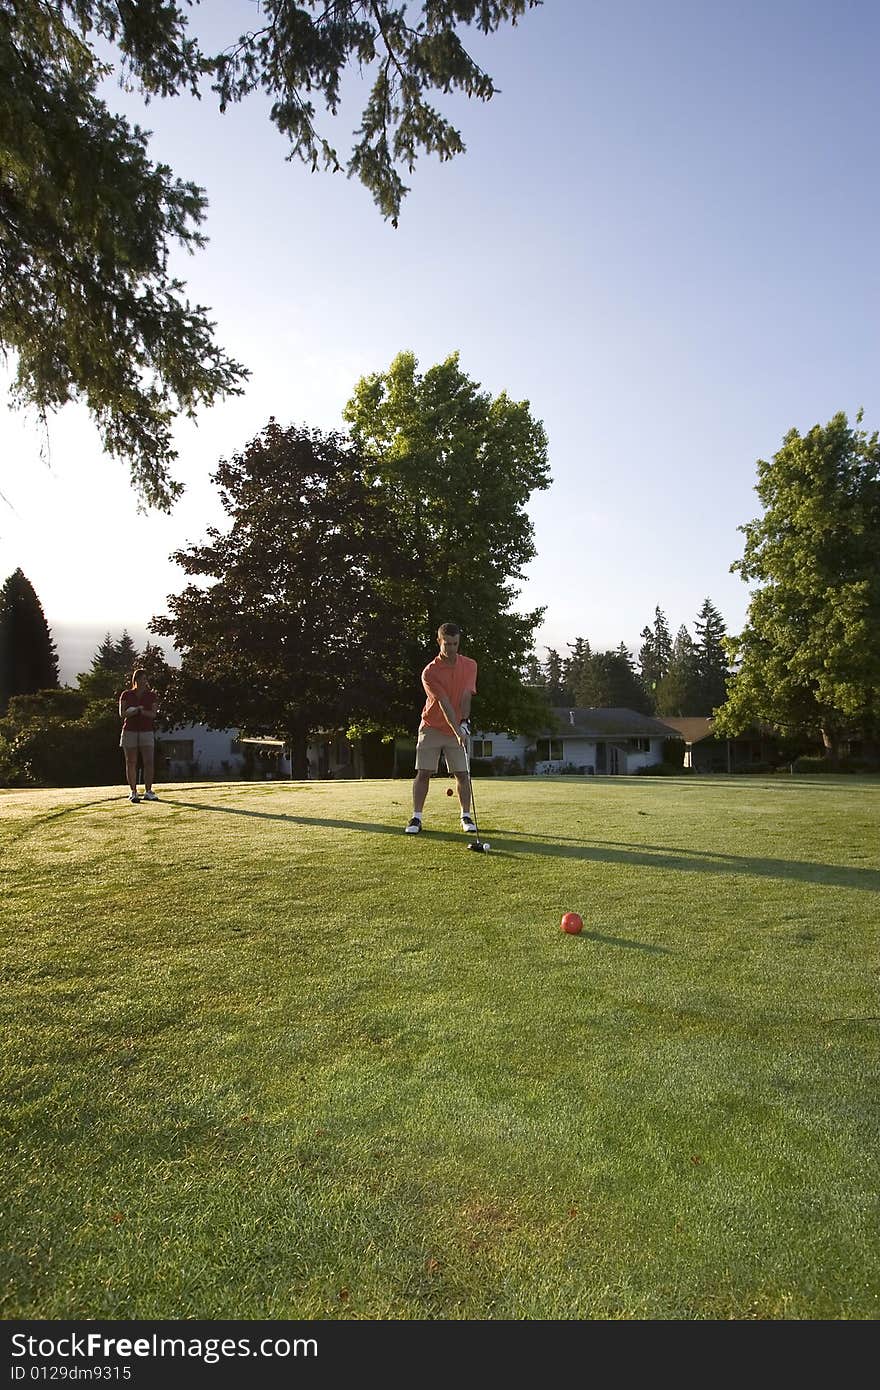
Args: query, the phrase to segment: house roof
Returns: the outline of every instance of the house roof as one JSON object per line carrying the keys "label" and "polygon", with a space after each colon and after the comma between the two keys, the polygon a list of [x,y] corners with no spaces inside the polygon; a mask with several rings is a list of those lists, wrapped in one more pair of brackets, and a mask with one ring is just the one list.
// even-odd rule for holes
{"label": "house roof", "polygon": [[693,744],[713,735],[713,720],[709,717],[670,717],[665,719],[665,723],[672,727],[687,744]]}
{"label": "house roof", "polygon": [[669,723],[630,709],[622,708],[552,707],[560,726],[557,730],[544,729],[541,734],[558,737],[604,738],[659,737],[669,738],[682,736]]}

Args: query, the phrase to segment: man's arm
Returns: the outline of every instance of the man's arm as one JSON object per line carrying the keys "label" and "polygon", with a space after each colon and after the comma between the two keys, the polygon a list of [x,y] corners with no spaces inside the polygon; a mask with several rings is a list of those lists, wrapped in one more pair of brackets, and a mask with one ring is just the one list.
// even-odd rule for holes
{"label": "man's arm", "polygon": [[[463,692],[461,704],[462,708],[462,722],[468,721],[470,717],[472,696],[475,692],[475,689],[468,688]],[[474,677],[473,675],[474,685],[476,682],[476,668],[474,668]]]}
{"label": "man's arm", "polygon": [[452,732],[460,744],[464,745],[464,737],[461,732],[455,713],[453,706],[446,696],[437,695],[437,701]]}

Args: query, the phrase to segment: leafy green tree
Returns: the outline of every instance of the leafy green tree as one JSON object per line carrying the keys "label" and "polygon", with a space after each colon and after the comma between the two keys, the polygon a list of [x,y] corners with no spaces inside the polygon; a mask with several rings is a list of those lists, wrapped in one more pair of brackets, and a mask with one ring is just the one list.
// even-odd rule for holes
{"label": "leafy green tree", "polygon": [[343,436],[295,427],[282,428],[273,418],[243,451],[221,461],[213,477],[232,527],[226,534],[210,527],[207,542],[178,551],[172,557],[185,573],[200,579],[169,600],[170,613],[151,620],[151,631],[172,638],[182,660],[162,705],[167,717],[284,736],[292,748],[292,776],[305,778],[309,734],[373,721],[387,725],[413,718],[413,673],[403,665],[401,597],[414,579],[405,531],[383,490],[374,486],[359,450]]}
{"label": "leafy green tree", "polygon": [[702,689],[698,652],[686,626],[682,625],[679,629],[673,644],[670,658],[666,673],[659,681],[655,694],[655,708],[659,716],[687,717],[702,712],[698,707],[701,703]]}
{"label": "leafy green tree", "polygon": [[123,79],[151,99],[212,88],[222,110],[258,90],[270,103],[270,118],[290,142],[290,157],[338,170],[344,162],[316,127],[315,94],[335,117],[348,65],[376,72],[354,146],[343,166],[369,189],[381,211],[395,226],[405,191],[400,170],[412,171],[420,150],[447,160],[465,149],[459,131],[429,103],[431,92],[457,92],[486,101],[496,92],[492,80],[467,53],[456,31],[466,23],[489,35],[541,0],[423,0],[420,18],[393,0],[300,0],[259,0],[255,27],[211,55],[189,31],[189,6],[170,0],[3,0],[0,4],[0,348],[11,351],[17,364],[13,400],[45,415],[73,398],[84,402],[98,425],[108,452],[128,461],[134,486],[144,506],[169,510],[183,488],[172,478],[174,418],[240,392],[248,371],[216,346],[206,306],[189,304],[183,283],[168,274],[169,251],[175,242],[192,252],[204,245],[205,191],[147,157],[148,134],[109,111],[98,86],[113,68],[97,54],[97,44],[121,58]]}
{"label": "leafy green tree", "polygon": [[19,567],[7,579],[0,590],[0,714],[4,711],[13,696],[32,693],[57,687],[59,683],[57,653],[40,601],[31,583]]}
{"label": "leafy green tree", "polygon": [[519,614],[510,610],[526,566],[536,553],[526,505],[533,491],[548,488],[547,440],[543,425],[532,417],[527,401],[515,402],[503,392],[493,399],[461,370],[457,353],[420,375],[412,352],[401,352],[387,371],[361,379],[344,413],[369,463],[373,482],[383,488],[410,544],[416,573],[406,595],[406,629],[417,641],[411,659],[423,662],[436,654],[436,628],[445,620],[457,621],[463,629],[462,650],[478,659],[480,674],[475,716],[481,727],[531,732],[546,719],[546,708],[524,681],[525,664],[544,609]]}
{"label": "leafy green tree", "polygon": [[756,584],[743,633],[726,643],[735,667],[726,703],[718,710],[717,725],[721,732],[735,734],[752,723],[765,720],[790,735],[820,730],[829,760],[836,761],[841,737],[854,730],[869,731],[880,717],[880,445],[877,434],[851,427],[843,411],[823,426],[815,425],[804,437],[794,428],[785,436],[783,446],[770,461],[759,460],[757,489],[764,515],[740,528],[746,537],[743,558],[730,568]]}
{"label": "leafy green tree", "polygon": [[694,623],[697,636],[695,646],[699,676],[699,695],[692,712],[699,715],[709,716],[725,701],[730,671],[727,653],[725,648],[726,626],[719,612],[707,596]]}
{"label": "leafy green tree", "polygon": [[654,626],[646,626],[640,634],[643,641],[637,658],[642,681],[649,698],[648,708],[654,708],[656,703],[656,692],[660,683],[667,672],[672,653],[672,640],[666,617],[658,605],[655,609]]}

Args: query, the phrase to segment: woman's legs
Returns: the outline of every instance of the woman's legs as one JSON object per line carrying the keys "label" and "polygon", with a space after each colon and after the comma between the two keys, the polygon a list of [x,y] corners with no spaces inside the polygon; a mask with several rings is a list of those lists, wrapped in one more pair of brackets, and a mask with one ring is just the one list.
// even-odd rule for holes
{"label": "woman's legs", "polygon": [[137,747],[132,748],[126,747],[124,750],[125,754],[126,770],[127,780],[132,794],[137,794],[137,768],[139,751]]}
{"label": "woman's legs", "polygon": [[154,773],[154,746],[145,744],[141,747],[140,752],[142,762],[144,777],[145,792],[151,792]]}

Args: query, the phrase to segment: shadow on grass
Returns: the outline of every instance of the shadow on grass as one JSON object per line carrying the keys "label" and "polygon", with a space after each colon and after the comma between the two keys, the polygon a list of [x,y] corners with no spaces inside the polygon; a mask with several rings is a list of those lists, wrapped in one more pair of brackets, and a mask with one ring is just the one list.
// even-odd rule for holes
{"label": "shadow on grass", "polygon": [[43,826],[81,810],[86,810],[96,806],[117,802],[128,802],[128,789],[123,793],[115,793],[110,796],[73,804],[26,822],[18,831],[8,837],[11,844],[25,836],[30,835]]}
{"label": "shadow on grass", "polygon": [[[737,856],[715,852],[646,845],[636,848],[622,842],[584,841],[530,835],[512,838],[510,832],[500,834],[493,828],[481,827],[481,835],[490,838],[494,857],[520,857],[527,854],[600,863],[716,874],[766,877],[880,892],[880,869],[859,868],[798,861]],[[245,810],[240,808],[184,801],[166,796],[164,804],[249,818],[263,819],[309,827],[322,827],[405,838],[401,826],[377,823]],[[462,846],[462,833],[431,829],[419,837],[407,837],[410,841],[447,842]]]}

